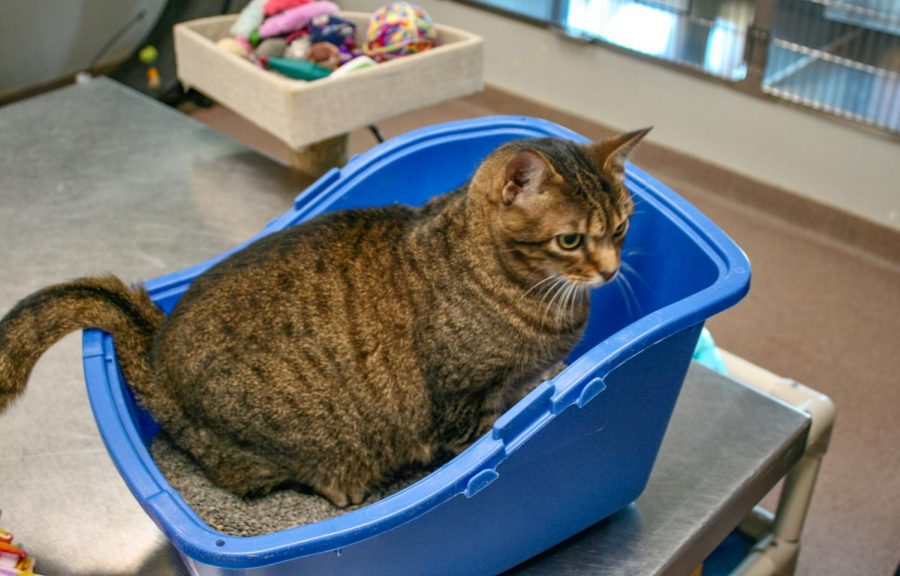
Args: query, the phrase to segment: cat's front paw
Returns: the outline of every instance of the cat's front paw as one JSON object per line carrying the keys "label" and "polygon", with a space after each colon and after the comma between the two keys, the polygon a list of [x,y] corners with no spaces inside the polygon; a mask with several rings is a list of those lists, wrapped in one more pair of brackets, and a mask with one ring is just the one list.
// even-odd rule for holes
{"label": "cat's front paw", "polygon": [[317,492],[331,502],[336,508],[345,508],[351,505],[359,505],[366,499],[366,491],[362,488],[341,489],[330,485],[325,486],[319,486],[313,487]]}
{"label": "cat's front paw", "polygon": [[568,366],[565,362],[561,361],[546,369],[541,376],[541,381],[550,380],[554,378],[567,368]]}

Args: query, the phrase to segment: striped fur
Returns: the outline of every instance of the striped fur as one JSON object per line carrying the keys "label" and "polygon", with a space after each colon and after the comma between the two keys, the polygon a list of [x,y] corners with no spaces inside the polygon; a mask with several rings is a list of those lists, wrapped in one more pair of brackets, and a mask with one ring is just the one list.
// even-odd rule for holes
{"label": "striped fur", "polygon": [[81,278],[80,279],[45,288],[23,299],[0,321],[0,411],[6,407],[25,390],[26,384],[33,367],[43,352],[68,333],[79,329],[98,328],[115,335],[117,354],[133,385],[143,390],[151,380],[148,353],[154,337],[164,318],[163,314],[151,301],[143,289],[131,290],[115,277]]}
{"label": "striped fur", "polygon": [[[32,366],[49,346],[68,331],[94,326],[112,333],[128,382],[169,435],[198,462],[213,481],[239,495],[261,494],[288,483],[310,486],[339,506],[361,502],[370,488],[401,467],[455,454],[488,429],[498,414],[524,395],[564,358],[582,334],[589,308],[588,290],[618,267],[622,233],[633,206],[622,182],[621,161],[645,131],[588,146],[548,139],[510,143],[488,156],[467,186],[435,199],[420,209],[398,206],[334,213],[268,236],[213,267],[196,280],[167,320],[141,290],[130,290],[114,278],[83,279],[43,290],[22,300],[0,323],[0,407],[23,391]],[[586,238],[578,250],[561,250],[558,236],[577,233]]]}

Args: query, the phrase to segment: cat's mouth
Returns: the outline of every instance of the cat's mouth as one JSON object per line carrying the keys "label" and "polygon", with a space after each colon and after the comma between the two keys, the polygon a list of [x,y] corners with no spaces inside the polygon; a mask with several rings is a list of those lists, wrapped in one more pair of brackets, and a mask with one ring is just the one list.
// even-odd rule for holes
{"label": "cat's mouth", "polygon": [[584,277],[567,277],[567,280],[571,283],[577,286],[591,289],[599,287],[606,283],[606,280],[600,275],[586,278]]}
{"label": "cat's mouth", "polygon": [[566,277],[568,281],[580,287],[591,289],[595,289],[612,282],[617,278],[619,272],[618,270],[608,275],[600,274],[599,273],[591,276],[568,276]]}

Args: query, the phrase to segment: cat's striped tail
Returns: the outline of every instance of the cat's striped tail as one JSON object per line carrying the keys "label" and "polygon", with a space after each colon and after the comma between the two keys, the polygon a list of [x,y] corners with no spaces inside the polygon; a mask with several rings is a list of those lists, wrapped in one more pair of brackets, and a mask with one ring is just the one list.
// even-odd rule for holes
{"label": "cat's striped tail", "polygon": [[48,287],[22,299],[0,322],[0,412],[9,406],[24,390],[33,367],[44,352],[66,334],[81,329],[98,328],[112,334],[118,358],[128,381],[135,389],[143,391],[153,389],[149,355],[153,338],[164,318],[163,312],[154,305],[143,288],[130,289],[118,278],[107,276],[80,279]]}

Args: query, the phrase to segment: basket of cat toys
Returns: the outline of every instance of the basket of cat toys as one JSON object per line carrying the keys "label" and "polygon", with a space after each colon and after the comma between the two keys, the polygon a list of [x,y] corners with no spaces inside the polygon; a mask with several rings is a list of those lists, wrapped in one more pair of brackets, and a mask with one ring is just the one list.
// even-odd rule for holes
{"label": "basket of cat toys", "polygon": [[[521,117],[492,117],[435,125],[389,140],[325,175],[297,196],[294,207],[236,249],[192,268],[150,281],[128,314],[146,315],[142,330],[153,337],[153,378],[139,359],[149,345],[143,331],[117,341],[99,329],[84,332],[84,374],[98,427],[116,466],[134,495],[196,574],[491,574],[501,572],[570,537],[634,501],[644,489],[706,318],[736,304],[749,289],[750,267],[745,255],[717,226],[675,193],[624,158],[647,131],[636,131],[596,143],[548,121]],[[107,279],[90,291],[123,293]],[[173,465],[167,453],[190,452]]]}
{"label": "basket of cat toys", "polygon": [[181,82],[202,92],[273,134],[294,149],[337,136],[398,114],[482,90],[482,39],[466,31],[435,23],[421,7],[407,2],[390,3],[371,14],[341,11],[336,3],[326,0],[252,0],[239,15],[220,16],[182,23],[174,27],[177,73]]}

